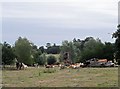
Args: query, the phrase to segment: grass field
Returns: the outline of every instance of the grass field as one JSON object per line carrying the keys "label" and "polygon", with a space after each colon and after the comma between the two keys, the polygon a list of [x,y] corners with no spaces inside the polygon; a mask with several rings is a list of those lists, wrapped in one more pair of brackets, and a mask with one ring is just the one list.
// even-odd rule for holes
{"label": "grass field", "polygon": [[5,87],[117,87],[118,85],[118,68],[80,68],[79,70],[77,69],[66,69],[60,70],[57,68],[51,69],[48,71],[53,71],[53,73],[46,73],[44,72],[49,70],[43,67],[37,68],[33,68],[31,67],[25,70],[3,70],[3,76],[2,85]]}

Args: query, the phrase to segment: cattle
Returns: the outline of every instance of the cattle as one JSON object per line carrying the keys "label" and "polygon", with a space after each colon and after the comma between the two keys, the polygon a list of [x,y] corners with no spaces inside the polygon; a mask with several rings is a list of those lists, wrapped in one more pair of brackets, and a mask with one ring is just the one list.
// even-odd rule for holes
{"label": "cattle", "polygon": [[17,70],[25,69],[29,67],[23,63],[17,62],[16,65]]}
{"label": "cattle", "polygon": [[25,69],[29,67],[23,63],[22,64],[23,69]]}
{"label": "cattle", "polygon": [[34,67],[38,67],[39,69],[39,67],[38,63],[34,64],[36,63],[33,64]]}
{"label": "cattle", "polygon": [[54,68],[54,66],[52,65],[45,65],[46,68]]}
{"label": "cattle", "polygon": [[62,64],[59,64],[59,66],[60,70],[65,68],[66,67]]}
{"label": "cattle", "polygon": [[84,67],[84,63],[80,63],[80,67]]}
{"label": "cattle", "polygon": [[107,59],[101,59],[97,61],[100,62],[106,63],[107,61]]}
{"label": "cattle", "polygon": [[75,63],[77,64],[73,64],[69,66],[69,68],[78,69],[80,67],[80,63]]}

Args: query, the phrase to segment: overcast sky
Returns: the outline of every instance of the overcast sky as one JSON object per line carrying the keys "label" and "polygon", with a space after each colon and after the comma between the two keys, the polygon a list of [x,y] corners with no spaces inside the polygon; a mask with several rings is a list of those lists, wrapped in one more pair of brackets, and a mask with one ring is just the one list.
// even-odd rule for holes
{"label": "overcast sky", "polygon": [[72,42],[73,38],[85,39],[87,37],[91,36],[96,38],[100,38],[103,42],[107,41],[114,42],[114,40],[111,35],[117,29],[116,27],[118,23],[118,0],[41,0],[37,1],[37,0],[33,2],[32,0],[28,2],[7,2],[7,0],[5,0],[2,4],[2,41],[6,41],[11,44],[13,45],[18,38],[19,36],[28,38],[31,41],[38,46],[44,45],[48,42],[59,44],[64,40],[68,40]]}

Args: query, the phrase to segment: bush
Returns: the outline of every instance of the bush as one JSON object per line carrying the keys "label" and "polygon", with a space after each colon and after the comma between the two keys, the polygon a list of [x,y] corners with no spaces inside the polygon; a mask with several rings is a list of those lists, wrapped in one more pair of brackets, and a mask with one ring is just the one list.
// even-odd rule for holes
{"label": "bush", "polygon": [[48,65],[55,64],[56,62],[56,57],[51,55],[52,56],[48,56],[47,61]]}
{"label": "bush", "polygon": [[46,58],[45,54],[43,54],[39,56],[37,60],[37,63],[40,65],[44,65],[46,62]]}

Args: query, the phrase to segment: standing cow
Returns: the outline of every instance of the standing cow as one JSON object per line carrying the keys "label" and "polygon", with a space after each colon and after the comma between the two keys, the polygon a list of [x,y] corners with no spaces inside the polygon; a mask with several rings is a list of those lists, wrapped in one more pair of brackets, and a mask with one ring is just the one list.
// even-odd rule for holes
{"label": "standing cow", "polygon": [[16,65],[17,70],[21,70],[23,68],[24,69],[28,67],[28,66],[23,63],[19,62],[17,62]]}

